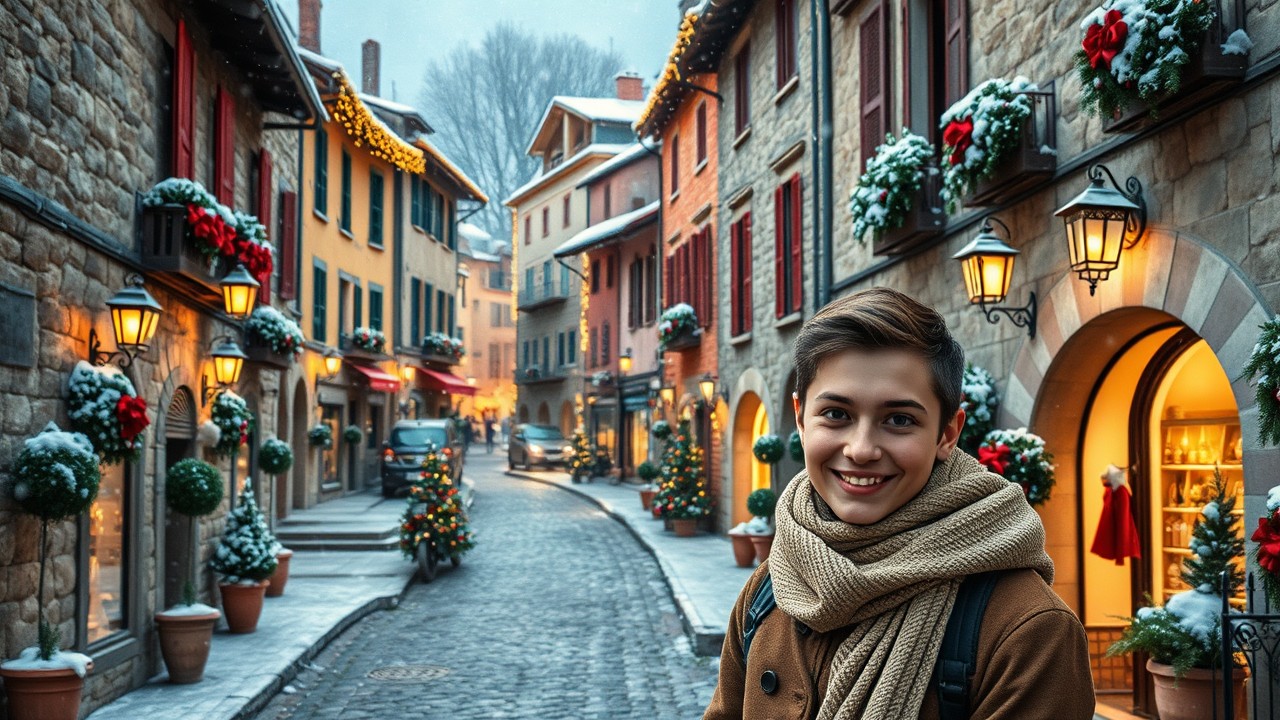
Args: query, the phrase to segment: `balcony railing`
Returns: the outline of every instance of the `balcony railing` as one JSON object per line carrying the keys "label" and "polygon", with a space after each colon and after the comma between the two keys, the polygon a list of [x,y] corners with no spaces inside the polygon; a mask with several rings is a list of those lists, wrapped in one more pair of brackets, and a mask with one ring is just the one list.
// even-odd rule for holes
{"label": "balcony railing", "polygon": [[531,311],[546,306],[565,302],[569,296],[569,283],[552,281],[536,284],[531,287],[520,287],[518,299],[518,311]]}
{"label": "balcony railing", "polygon": [[530,365],[525,367],[517,369],[514,374],[514,380],[517,385],[532,385],[559,382],[564,381],[568,376],[566,368],[549,365]]}

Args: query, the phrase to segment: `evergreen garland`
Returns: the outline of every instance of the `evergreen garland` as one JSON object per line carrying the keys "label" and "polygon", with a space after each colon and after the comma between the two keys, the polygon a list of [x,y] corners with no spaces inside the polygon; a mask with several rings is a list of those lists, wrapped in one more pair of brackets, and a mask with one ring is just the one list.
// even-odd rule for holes
{"label": "evergreen garland", "polygon": [[877,147],[875,157],[869,161],[852,194],[850,202],[854,237],[861,241],[868,231],[873,231],[878,235],[901,226],[910,210],[927,171],[938,172],[929,166],[935,156],[935,148],[924,138],[905,129],[900,138],[895,139],[893,135],[886,135],[886,143]]}
{"label": "evergreen garland", "polygon": [[459,489],[453,484],[448,460],[432,445],[424,457],[419,478],[411,485],[400,529],[400,549],[410,559],[414,558],[418,544],[426,540],[432,541],[437,560],[457,558],[475,546],[474,537],[459,497]]}
{"label": "evergreen garland", "polygon": [[1183,66],[1190,62],[1190,55],[1199,50],[1205,33],[1215,18],[1214,4],[1199,0],[1109,0],[1088,14],[1079,26],[1085,33],[1083,48],[1076,52],[1074,63],[1082,86],[1081,107],[1084,112],[1103,118],[1112,117],[1134,101],[1140,100],[1154,106],[1162,95],[1176,93],[1180,87]]}
{"label": "evergreen garland", "polygon": [[994,421],[999,405],[999,397],[994,376],[984,368],[967,362],[962,380],[962,395],[960,407],[966,412],[965,422],[957,445],[968,454],[976,456],[979,447],[988,433],[994,429]]}
{"label": "evergreen garland", "polygon": [[1045,450],[1044,440],[1038,435],[1028,432],[1025,427],[1011,430],[999,429],[988,432],[978,450],[977,459],[990,470],[1011,482],[1021,486],[1029,502],[1034,507],[1048,501],[1055,479],[1052,455]]}
{"label": "evergreen garland", "polygon": [[674,519],[696,519],[711,514],[711,498],[707,493],[703,477],[703,456],[701,448],[693,443],[689,422],[683,420],[664,450],[661,468],[661,483],[653,505],[659,510],[659,516]]}
{"label": "evergreen garland", "polygon": [[142,431],[149,423],[145,413],[146,402],[138,397],[130,380],[119,371],[98,368],[85,361],[79,361],[69,379],[68,415],[73,429],[87,437],[104,463],[115,464],[127,461],[135,464],[140,458],[143,445]]}
{"label": "evergreen garland", "polygon": [[1255,401],[1259,411],[1259,443],[1263,445],[1280,445],[1280,317],[1269,320],[1260,327],[1261,332],[1249,359],[1239,378],[1251,380],[1255,386]]}
{"label": "evergreen garland", "polygon": [[277,541],[269,530],[257,505],[251,488],[246,483],[239,496],[236,508],[228,515],[221,541],[210,563],[210,568],[221,575],[226,584],[234,584],[246,581],[260,582],[270,577],[277,567],[276,551]]}
{"label": "evergreen garland", "polygon": [[229,457],[236,455],[240,447],[245,444],[252,429],[253,416],[249,411],[246,403],[240,396],[229,390],[223,390],[214,399],[211,410],[211,421],[219,428],[220,436],[213,450],[218,456]]}

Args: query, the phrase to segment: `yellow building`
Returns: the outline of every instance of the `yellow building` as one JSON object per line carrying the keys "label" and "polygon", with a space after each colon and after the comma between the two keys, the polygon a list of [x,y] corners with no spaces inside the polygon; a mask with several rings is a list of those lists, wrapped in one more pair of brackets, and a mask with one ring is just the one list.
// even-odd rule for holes
{"label": "yellow building", "polygon": [[464,338],[468,351],[457,369],[475,389],[477,395],[462,404],[462,415],[474,415],[478,419],[490,417],[497,421],[513,415],[516,395],[514,380],[516,328],[511,301],[511,248],[509,243],[494,239],[481,229],[468,223],[461,223],[459,229],[460,274],[464,274],[460,301],[463,309],[459,316],[459,333]]}

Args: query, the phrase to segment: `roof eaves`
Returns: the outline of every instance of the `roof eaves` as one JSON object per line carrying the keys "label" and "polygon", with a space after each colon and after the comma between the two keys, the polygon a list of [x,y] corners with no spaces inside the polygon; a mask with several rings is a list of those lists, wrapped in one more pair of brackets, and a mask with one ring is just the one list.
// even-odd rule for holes
{"label": "roof eaves", "polygon": [[514,191],[503,201],[504,205],[511,207],[514,203],[523,198],[549,180],[559,176],[586,158],[597,155],[615,155],[627,149],[630,145],[624,145],[600,143],[592,143],[562,162],[550,171],[544,174],[539,173]]}

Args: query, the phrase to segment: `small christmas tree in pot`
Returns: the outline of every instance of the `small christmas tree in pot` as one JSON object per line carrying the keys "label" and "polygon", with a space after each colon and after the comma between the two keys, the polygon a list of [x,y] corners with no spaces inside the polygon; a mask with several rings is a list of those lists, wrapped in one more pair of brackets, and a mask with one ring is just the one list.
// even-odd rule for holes
{"label": "small christmas tree in pot", "polygon": [[697,522],[711,513],[711,498],[707,493],[703,477],[703,458],[702,449],[693,443],[689,422],[683,420],[665,449],[662,467],[662,484],[654,503],[661,505],[663,519],[670,519],[674,530],[679,537],[691,537],[696,534]]}
{"label": "small christmas tree in pot", "polygon": [[592,446],[586,434],[581,428],[574,432],[572,440],[573,452],[568,461],[568,470],[571,477],[571,482],[577,484],[591,479],[591,474],[595,468],[596,460]]}
{"label": "small christmas tree in pot", "polygon": [[213,630],[221,614],[217,609],[196,601],[195,582],[195,550],[200,544],[192,535],[198,531],[191,519],[208,515],[218,509],[223,497],[223,478],[215,466],[201,460],[190,458],[179,461],[169,468],[165,482],[165,500],[170,509],[188,518],[188,536],[191,540],[191,551],[187,560],[188,576],[184,584],[182,603],[155,615],[160,638],[161,649],[171,684],[189,684],[201,681],[208,658]]}
{"label": "small christmas tree in pot", "polygon": [[435,580],[437,563],[448,559],[455,568],[460,565],[462,555],[474,547],[474,539],[457,486],[453,483],[448,459],[433,446],[429,446],[418,478],[410,488],[407,504],[401,521],[400,536],[400,548],[405,555],[417,560],[424,583]]}
{"label": "small christmas tree in pot", "polygon": [[268,580],[276,568],[275,549],[279,545],[268,529],[256,503],[253,492],[246,484],[242,489],[236,508],[229,514],[220,544],[209,566],[223,577],[219,587],[230,633],[249,633],[255,630],[260,616]]}
{"label": "small christmas tree in pot", "polygon": [[[1182,580],[1192,589],[1170,596],[1164,605],[1139,608],[1120,639],[1108,649],[1108,655],[1141,651],[1151,655],[1146,665],[1155,682],[1155,700],[1159,716],[1165,720],[1192,720],[1223,716],[1221,685],[1221,620],[1224,578],[1227,595],[1234,595],[1243,583],[1242,572],[1236,563],[1243,555],[1243,539],[1237,535],[1238,518],[1234,514],[1236,498],[1228,494],[1220,472],[1215,468],[1211,498],[1196,522],[1189,548],[1193,555],[1183,561]],[[1235,708],[1244,708],[1244,682],[1247,672],[1231,658]]]}
{"label": "small christmas tree in pot", "polygon": [[23,650],[17,659],[5,662],[0,668],[8,701],[8,717],[14,720],[74,720],[78,715],[84,675],[92,668],[92,660],[83,654],[60,651],[60,633],[46,619],[44,595],[50,524],[78,516],[90,507],[96,498],[100,479],[99,460],[89,439],[81,433],[62,432],[52,421],[40,434],[25,441],[23,449],[10,469],[12,497],[23,511],[39,518],[39,576],[37,598],[37,645]]}
{"label": "small christmas tree in pot", "polygon": [[642,507],[645,511],[649,511],[652,506],[654,498],[657,492],[657,487],[653,482],[661,475],[660,468],[655,464],[646,460],[637,467],[637,475],[646,483],[639,489],[640,500]]}
{"label": "small christmas tree in pot", "polygon": [[[267,438],[260,447],[258,456],[259,466],[265,473],[274,478],[286,472],[292,467],[294,458],[291,448],[287,443],[276,438]],[[278,563],[275,572],[271,575],[266,592],[266,597],[277,597],[282,596],[288,579],[290,563],[294,551],[283,547],[277,542],[274,548],[274,553]],[[273,502],[277,493],[272,493]]]}

